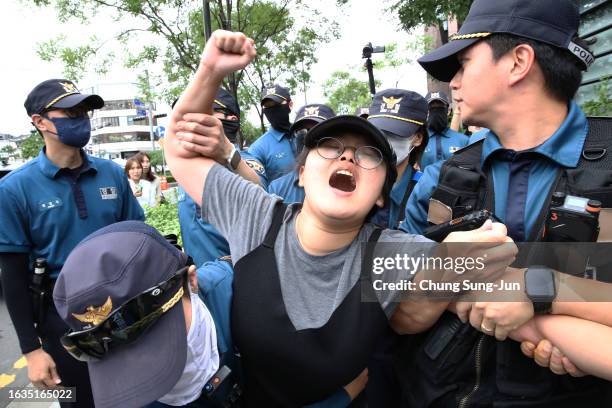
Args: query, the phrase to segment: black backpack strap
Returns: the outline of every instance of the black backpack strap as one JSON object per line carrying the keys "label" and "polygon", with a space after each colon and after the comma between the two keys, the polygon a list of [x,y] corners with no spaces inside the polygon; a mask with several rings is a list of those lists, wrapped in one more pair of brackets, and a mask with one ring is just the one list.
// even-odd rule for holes
{"label": "black backpack strap", "polygon": [[589,130],[583,148],[580,160],[578,164],[578,168],[584,168],[601,169],[608,170],[612,169],[612,154],[609,154],[612,147],[612,117],[588,117]]}
{"label": "black backpack strap", "polygon": [[[371,269],[374,252],[378,241],[383,231],[383,228],[376,227],[371,233],[367,243],[365,252],[364,256],[362,260],[362,264],[360,280],[364,281],[371,281]],[[373,288],[369,285],[367,290],[366,288],[367,294]]]}
{"label": "black backpack strap", "polygon": [[481,161],[484,138],[457,151],[443,164],[441,168],[437,187],[432,194],[431,199],[436,200],[451,208],[453,219],[480,209],[486,208],[490,210],[494,210],[494,199],[492,178],[487,176],[482,170]]}
{"label": "black backpack strap", "polygon": [[409,166],[407,170],[411,171],[409,182],[401,202],[400,207],[398,214],[398,218],[395,220],[391,220],[394,222],[389,224],[392,228],[397,228],[402,220],[405,213],[405,209],[409,198],[417,182],[414,179],[414,168]]}
{"label": "black backpack strap", "polygon": [[[589,126],[587,136],[584,143],[582,152],[576,169],[608,170],[612,169],[612,154],[609,153],[612,148],[612,118],[608,117],[588,117],[588,122]],[[534,228],[529,237],[528,241],[538,241],[541,239],[544,226],[550,205],[551,200],[554,192],[563,192],[567,194],[574,194],[573,187],[569,185],[568,171],[574,169],[559,169],[555,181],[549,191],[544,205],[535,223],[540,228]],[[588,197],[598,199],[601,197]]]}
{"label": "black backpack strap", "polygon": [[263,246],[273,249],[278,233],[283,222],[283,217],[286,211],[287,206],[284,202],[280,201],[276,203],[273,211],[272,222],[263,242]]}

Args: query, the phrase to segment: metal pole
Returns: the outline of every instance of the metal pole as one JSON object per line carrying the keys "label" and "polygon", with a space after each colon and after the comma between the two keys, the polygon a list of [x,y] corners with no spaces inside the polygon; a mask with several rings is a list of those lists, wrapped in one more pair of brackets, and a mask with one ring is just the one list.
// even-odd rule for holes
{"label": "metal pole", "polygon": [[210,37],[212,32],[211,29],[211,20],[210,9],[209,0],[203,0],[203,18],[204,28],[205,42],[206,40],[207,42]]}
{"label": "metal pole", "polygon": [[365,64],[367,69],[369,80],[369,86],[372,97],[376,94],[375,83],[373,72],[373,64],[371,58],[367,58]]}
{"label": "metal pole", "polygon": [[148,100],[149,98],[148,105],[148,112],[150,131],[150,138],[152,146],[152,150],[155,151],[154,129],[153,128],[153,103],[150,99],[151,92],[149,79],[149,75],[148,70],[145,70],[145,71],[147,86]]}

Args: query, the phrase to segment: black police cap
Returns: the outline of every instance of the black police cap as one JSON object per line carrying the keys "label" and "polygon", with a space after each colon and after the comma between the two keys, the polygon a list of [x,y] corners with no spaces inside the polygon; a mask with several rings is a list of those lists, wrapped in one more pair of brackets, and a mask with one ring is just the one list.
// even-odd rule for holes
{"label": "black police cap", "polygon": [[447,106],[451,105],[450,104],[450,100],[448,96],[444,92],[440,91],[435,91],[437,92],[429,92],[426,96],[425,98],[428,104],[430,104],[435,101],[439,101],[443,103]]}
{"label": "black police cap", "polygon": [[213,110],[224,110],[239,117],[240,117],[240,108],[237,101],[232,94],[223,88],[220,88],[217,93],[214,100],[213,105]]}
{"label": "black police cap", "polygon": [[295,120],[290,129],[290,132],[295,131],[303,127],[304,123],[310,122],[314,122],[316,124],[336,116],[335,112],[329,106],[322,104],[310,104],[302,107],[298,110],[296,116]]}
{"label": "black police cap", "polygon": [[276,84],[265,87],[262,92],[261,101],[262,105],[265,100],[272,100],[277,103],[289,102],[291,99],[289,89]]}
{"label": "black police cap", "polygon": [[418,93],[411,91],[399,89],[388,89],[379,92],[375,95],[369,110],[368,121],[380,129],[386,131],[393,133],[398,136],[408,138],[414,134],[419,128],[425,124],[427,118],[428,106],[426,100]]}
{"label": "black police cap", "polygon": [[77,88],[74,82],[64,79],[49,79],[39,84],[29,93],[24,104],[28,117],[52,109],[67,109],[72,108],[78,105],[84,105],[89,109],[101,109],[104,105],[104,101],[100,96],[96,95],[82,94]]}
{"label": "black police cap", "polygon": [[577,37],[580,19],[578,8],[573,0],[474,0],[468,15],[459,32],[451,37],[448,43],[417,60],[428,73],[440,81],[449,82],[460,68],[456,55],[475,43],[496,33],[504,33],[531,39],[567,50],[573,54],[581,63],[585,71],[593,63],[594,57],[592,53],[576,44],[573,40]]}

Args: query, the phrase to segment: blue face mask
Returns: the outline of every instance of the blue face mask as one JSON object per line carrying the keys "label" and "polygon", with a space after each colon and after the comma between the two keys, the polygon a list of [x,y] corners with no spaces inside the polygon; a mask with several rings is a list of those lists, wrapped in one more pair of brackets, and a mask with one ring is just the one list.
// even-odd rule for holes
{"label": "blue face mask", "polygon": [[89,117],[85,116],[84,117],[74,118],[48,118],[56,126],[57,133],[51,132],[50,133],[56,134],[62,143],[73,147],[82,148],[88,143],[91,135],[91,126]]}

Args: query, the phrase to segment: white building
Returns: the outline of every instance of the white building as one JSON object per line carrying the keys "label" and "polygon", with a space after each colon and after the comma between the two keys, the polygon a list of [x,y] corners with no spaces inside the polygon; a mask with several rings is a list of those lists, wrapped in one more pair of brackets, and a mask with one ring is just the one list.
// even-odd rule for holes
{"label": "white building", "polygon": [[[86,148],[89,153],[95,156],[113,160],[122,164],[132,155],[139,151],[149,151],[160,148],[155,135],[153,137],[154,141],[151,140],[151,129],[148,117],[139,119],[138,109],[145,109],[137,106],[135,100],[138,90],[135,83],[114,83],[110,84],[101,84],[81,91],[87,93],[100,95],[105,100],[105,105],[102,109],[94,111],[91,121],[92,137]],[[157,126],[157,120],[153,118],[153,131]],[[153,115],[158,114],[153,106]]]}

